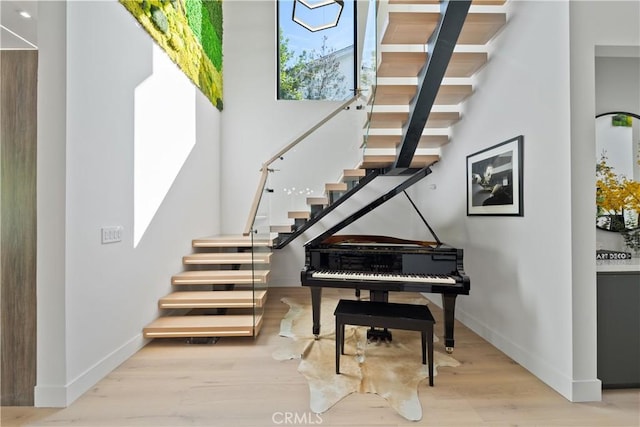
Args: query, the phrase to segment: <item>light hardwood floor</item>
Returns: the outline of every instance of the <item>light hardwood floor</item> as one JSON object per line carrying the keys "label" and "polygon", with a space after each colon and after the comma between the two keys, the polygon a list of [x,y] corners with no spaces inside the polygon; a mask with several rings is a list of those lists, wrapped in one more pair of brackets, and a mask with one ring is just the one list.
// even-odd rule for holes
{"label": "light hardwood floor", "polygon": [[[462,365],[455,368],[440,368],[433,388],[425,380],[418,389],[423,409],[423,419],[417,423],[406,420],[389,407],[383,398],[373,394],[351,394],[325,413],[317,416],[309,412],[308,389],[304,378],[297,371],[298,360],[276,361],[271,354],[286,338],[278,336],[280,320],[289,308],[279,300],[282,296],[299,295],[308,296],[307,288],[271,288],[262,330],[258,338],[224,338],[214,345],[190,345],[181,340],[155,340],[137,353],[66,409],[2,408],[1,426],[105,426],[114,427],[147,426],[249,426],[304,425],[339,426],[403,426],[410,425],[443,426],[619,426],[639,427],[640,423],[640,389],[604,391],[602,403],[571,403],[485,341],[460,324],[456,323],[456,347],[453,355]],[[437,321],[436,332],[441,338],[442,326],[440,309],[430,304]],[[335,290],[324,290],[327,296],[339,296]],[[441,339],[435,350],[444,351]]]}

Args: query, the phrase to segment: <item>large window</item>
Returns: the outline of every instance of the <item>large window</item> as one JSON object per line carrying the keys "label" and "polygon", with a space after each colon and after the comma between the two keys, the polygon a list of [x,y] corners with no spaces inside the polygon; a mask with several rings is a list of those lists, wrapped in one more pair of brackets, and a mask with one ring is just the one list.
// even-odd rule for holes
{"label": "large window", "polygon": [[[278,51],[277,98],[287,100],[345,100],[355,95],[356,82],[355,47],[355,0],[345,0],[337,26],[313,32],[305,28],[293,20],[294,0],[277,0],[278,10]],[[305,13],[304,18],[319,21],[332,19],[330,6],[307,10],[303,4],[296,2],[296,13]],[[306,0],[312,4],[312,0]]]}

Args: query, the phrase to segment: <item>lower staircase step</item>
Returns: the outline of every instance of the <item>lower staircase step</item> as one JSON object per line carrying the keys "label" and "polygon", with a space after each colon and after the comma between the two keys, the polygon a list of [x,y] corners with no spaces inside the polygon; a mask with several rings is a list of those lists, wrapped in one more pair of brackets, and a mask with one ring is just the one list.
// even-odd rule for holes
{"label": "lower staircase step", "polygon": [[253,246],[256,247],[271,247],[273,242],[271,240],[263,238],[256,239],[254,236],[252,241],[252,236],[232,235],[228,235],[224,236],[213,236],[200,238],[192,240],[192,246],[201,248],[206,247],[229,248],[249,248]]}
{"label": "lower staircase step", "polygon": [[261,264],[266,264],[270,263],[271,256],[270,252],[245,252],[241,253],[200,253],[188,255],[183,257],[183,263],[188,265],[211,264],[215,265],[230,264],[250,264],[254,263]]}
{"label": "lower staircase step", "polygon": [[161,317],[144,328],[143,333],[145,338],[166,338],[189,337],[213,337],[236,336],[254,336],[254,320],[255,322],[255,335],[257,335],[262,325],[262,315],[241,314],[243,315],[225,314],[227,315],[207,315],[173,316]]}
{"label": "lower staircase step", "polygon": [[177,274],[172,277],[172,285],[192,285],[209,284],[213,285],[220,284],[266,284],[268,279],[269,274],[269,270],[207,270],[205,271],[188,271]]}
{"label": "lower staircase step", "polygon": [[174,292],[164,297],[159,300],[159,308],[165,309],[192,308],[244,308],[263,307],[267,296],[267,290],[254,291],[250,290],[233,290],[231,291],[188,291]]}

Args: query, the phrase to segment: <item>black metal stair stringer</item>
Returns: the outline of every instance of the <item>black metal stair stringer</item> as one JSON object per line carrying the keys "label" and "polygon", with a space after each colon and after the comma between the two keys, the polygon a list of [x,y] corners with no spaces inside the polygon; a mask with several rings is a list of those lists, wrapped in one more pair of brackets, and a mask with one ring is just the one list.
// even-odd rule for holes
{"label": "black metal stair stringer", "polygon": [[346,192],[333,203],[329,205],[317,214],[308,220],[305,224],[298,228],[281,241],[278,240],[273,246],[274,249],[281,249],[287,245],[309,228],[315,224],[363,188],[375,178],[380,175],[381,171],[379,170],[369,170],[365,176],[358,181],[358,184]]}
{"label": "black metal stair stringer", "polygon": [[418,92],[412,101],[410,107],[409,119],[403,128],[403,137],[400,144],[400,148],[392,169],[399,168],[409,168],[422,135],[425,126],[452,55],[454,49],[468,13],[472,0],[446,0],[441,3],[441,17],[435,30],[428,42],[428,56],[427,63],[418,76]]}

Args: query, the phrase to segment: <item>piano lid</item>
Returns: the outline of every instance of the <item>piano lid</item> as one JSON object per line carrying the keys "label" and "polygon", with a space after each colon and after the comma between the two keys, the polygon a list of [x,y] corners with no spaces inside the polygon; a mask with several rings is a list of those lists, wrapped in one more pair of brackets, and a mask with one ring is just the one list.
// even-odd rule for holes
{"label": "piano lid", "polygon": [[433,241],[425,241],[411,240],[379,235],[335,235],[327,238],[320,243],[324,245],[351,245],[384,244],[389,246],[393,245],[402,246],[410,246],[433,247],[438,245],[440,243]]}
{"label": "piano lid", "polygon": [[[304,247],[312,247],[321,244],[327,243],[327,239],[336,233],[365,215],[395,196],[403,192],[408,188],[428,175],[432,172],[429,165],[419,170],[413,174],[407,179],[386,193],[379,197],[344,219],[335,225],[306,243]],[[439,240],[431,230],[439,245]]]}

